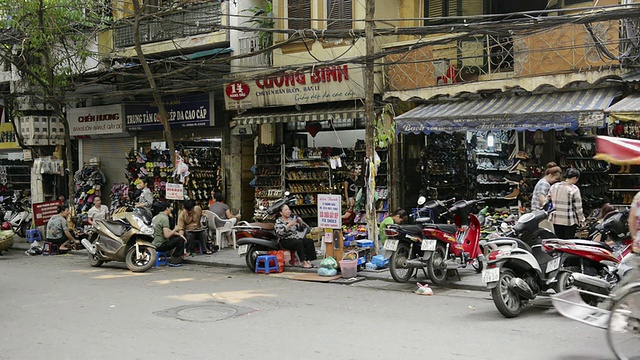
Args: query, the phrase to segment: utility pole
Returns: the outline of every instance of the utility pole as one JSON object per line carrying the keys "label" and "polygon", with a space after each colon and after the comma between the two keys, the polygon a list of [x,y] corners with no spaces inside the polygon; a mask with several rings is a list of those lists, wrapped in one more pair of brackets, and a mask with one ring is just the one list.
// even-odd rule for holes
{"label": "utility pole", "polygon": [[366,220],[368,228],[369,238],[373,240],[376,253],[378,252],[378,232],[375,209],[375,181],[376,169],[374,161],[375,143],[375,139],[374,128],[375,124],[374,101],[374,62],[373,58],[375,50],[374,39],[374,30],[375,0],[366,0],[365,28],[366,46],[365,79],[365,121],[366,119],[365,140],[367,165],[363,171],[367,168],[368,172],[362,175],[365,181],[366,197]]}

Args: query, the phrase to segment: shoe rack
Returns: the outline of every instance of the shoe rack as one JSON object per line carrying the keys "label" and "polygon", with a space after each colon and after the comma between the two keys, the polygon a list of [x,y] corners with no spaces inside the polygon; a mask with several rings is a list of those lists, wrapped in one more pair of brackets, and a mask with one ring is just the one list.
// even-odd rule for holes
{"label": "shoe rack", "polygon": [[510,202],[517,200],[519,193],[519,184],[522,179],[522,172],[526,170],[521,161],[525,159],[524,152],[517,152],[517,133],[513,131],[481,131],[469,132],[467,136],[472,160],[469,166],[474,166],[475,180],[477,191],[477,197],[484,199],[486,204],[492,207],[508,206]]}
{"label": "shoe rack", "polygon": [[608,163],[604,161],[594,160],[593,157],[596,153],[596,148],[595,141],[597,133],[597,129],[577,129],[576,131],[566,130],[556,132],[556,156],[558,165],[564,170],[568,168],[574,168],[579,170],[581,175],[577,185],[580,189],[584,212],[589,213],[594,209],[600,208],[604,203],[609,201],[608,191],[612,181],[609,171],[610,167]]}
{"label": "shoe rack", "polygon": [[190,145],[184,145],[181,152],[184,162],[189,165],[189,175],[185,184],[187,190],[188,196],[204,209],[208,208],[212,190],[217,191],[222,191],[221,166],[221,149],[216,147],[209,147],[192,144]]}
{"label": "shoe rack", "polygon": [[[380,159],[380,163],[378,167],[375,180],[376,184],[375,191],[375,202],[374,206],[376,213],[376,218],[379,223],[390,214],[389,195],[388,187],[390,174],[389,169],[389,153],[388,148],[377,148],[376,151]],[[366,152],[364,148],[364,142],[356,143],[355,151],[356,153],[356,163],[361,164],[361,168],[364,168],[364,163],[366,155]],[[364,204],[356,204],[356,209],[358,210],[354,219],[354,223],[359,224],[366,224],[366,212],[364,208]],[[363,180],[363,174],[360,173],[359,178]],[[367,199],[363,195],[362,199]]]}
{"label": "shoe rack", "polygon": [[12,190],[21,190],[30,189],[31,167],[27,162],[19,160],[10,160],[0,159],[0,188],[5,188],[10,184]]}
{"label": "shoe rack", "polygon": [[421,153],[419,166],[421,170],[421,174],[422,190],[420,195],[425,196],[428,200],[439,199],[447,199],[454,197],[457,199],[468,199],[476,195],[469,192],[469,185],[473,180],[468,179],[467,149],[466,144],[466,134],[460,133],[449,134],[443,133],[432,133],[427,136],[427,143]]}
{"label": "shoe rack", "polygon": [[278,144],[269,145],[267,144],[259,144],[256,150],[256,160],[254,168],[255,181],[254,185],[256,202],[254,212],[254,219],[260,222],[265,214],[261,207],[266,208],[284,195],[285,174],[284,170],[285,160],[284,145]]}
{"label": "shoe rack", "polygon": [[[632,200],[636,193],[640,191],[640,166],[636,165],[612,165],[609,170],[610,182],[609,194],[611,204],[618,207],[626,207],[631,206]],[[640,124],[634,120],[627,122],[621,122],[609,124],[608,129],[609,136],[629,138],[632,139],[640,139]]]}
{"label": "shoe rack", "polygon": [[148,186],[153,194],[155,200],[163,201],[164,197],[167,180],[172,176],[173,171],[173,167],[169,150],[154,149],[150,149],[145,152],[139,152],[132,148],[127,157],[128,161],[127,171],[125,173],[129,183],[128,189],[130,193],[128,197],[134,201],[136,200],[136,180],[143,177],[149,179]]}
{"label": "shoe rack", "polygon": [[101,191],[106,179],[98,165],[85,165],[74,174],[74,184],[75,182],[74,197],[76,214],[81,214],[87,212],[93,205],[93,201],[96,196],[101,196]]}
{"label": "shoe rack", "polygon": [[309,148],[305,149],[293,148],[287,151],[285,166],[285,190],[290,192],[296,200],[291,206],[292,212],[302,218],[311,226],[317,225],[317,194],[328,194],[332,192],[332,179],[331,168],[328,163],[329,159],[324,156],[329,155],[326,149],[322,148]]}

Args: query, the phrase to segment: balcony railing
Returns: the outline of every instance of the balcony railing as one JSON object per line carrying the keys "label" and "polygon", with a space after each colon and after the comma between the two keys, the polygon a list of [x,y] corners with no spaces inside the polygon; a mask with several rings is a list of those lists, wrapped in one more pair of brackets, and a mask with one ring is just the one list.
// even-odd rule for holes
{"label": "balcony railing", "polygon": [[[620,21],[603,21],[591,24],[589,29],[583,25],[566,25],[534,34],[486,35],[472,36],[445,44],[422,46],[402,53],[387,55],[386,60],[387,91],[392,91],[445,86],[451,84],[516,77],[520,78],[578,72],[587,69],[598,69],[619,67],[621,62],[625,64],[632,62],[637,65],[640,52],[640,40],[626,35],[621,27]],[[630,21],[626,24],[622,28],[632,33],[637,30],[637,21]]]}
{"label": "balcony railing", "polygon": [[[222,12],[220,2],[211,2],[202,4],[193,5],[164,16],[159,16],[149,20],[142,21],[140,25],[141,44],[150,43],[182,38],[195,35],[208,33],[216,31],[216,28],[222,24]],[[120,48],[132,46],[135,44],[133,27],[131,19],[124,19],[114,27],[114,41],[115,47]]]}
{"label": "balcony railing", "polygon": [[[239,67],[242,69],[268,68],[272,66],[272,55],[270,52],[258,53],[254,56],[243,58],[239,60]],[[263,48],[259,40],[258,36],[239,37],[239,47],[237,55],[241,55],[250,54],[262,50]]]}

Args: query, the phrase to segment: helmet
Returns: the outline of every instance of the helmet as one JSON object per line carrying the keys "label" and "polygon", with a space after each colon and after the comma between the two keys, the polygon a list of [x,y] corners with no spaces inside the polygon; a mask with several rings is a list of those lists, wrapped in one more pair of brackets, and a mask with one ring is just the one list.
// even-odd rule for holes
{"label": "helmet", "polygon": [[2,223],[1,228],[3,230],[10,230],[11,228],[11,224],[7,221],[6,221]]}

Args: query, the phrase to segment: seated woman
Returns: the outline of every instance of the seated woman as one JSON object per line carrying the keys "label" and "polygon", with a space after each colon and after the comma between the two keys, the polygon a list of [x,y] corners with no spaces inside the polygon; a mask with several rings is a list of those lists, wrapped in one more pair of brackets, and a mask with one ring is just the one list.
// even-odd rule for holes
{"label": "seated woman", "polygon": [[275,225],[275,232],[279,240],[280,245],[285,249],[296,251],[303,268],[310,268],[314,267],[311,263],[311,261],[317,259],[313,240],[298,236],[298,231],[302,230],[304,226],[307,226],[302,219],[292,214],[288,205],[284,204],[278,210],[279,216],[276,220]]}

